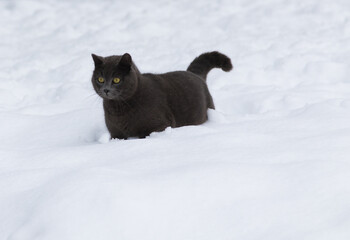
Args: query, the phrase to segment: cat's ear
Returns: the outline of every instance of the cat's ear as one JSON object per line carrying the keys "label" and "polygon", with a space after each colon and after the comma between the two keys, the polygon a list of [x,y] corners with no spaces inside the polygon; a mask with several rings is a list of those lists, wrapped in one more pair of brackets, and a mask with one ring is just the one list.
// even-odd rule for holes
{"label": "cat's ear", "polygon": [[95,66],[96,67],[101,66],[103,63],[103,57],[93,54],[90,55],[92,56]]}
{"label": "cat's ear", "polygon": [[131,55],[127,53],[125,53],[121,58],[121,59],[118,65],[119,66],[124,69],[126,70],[130,70],[131,69],[132,61]]}

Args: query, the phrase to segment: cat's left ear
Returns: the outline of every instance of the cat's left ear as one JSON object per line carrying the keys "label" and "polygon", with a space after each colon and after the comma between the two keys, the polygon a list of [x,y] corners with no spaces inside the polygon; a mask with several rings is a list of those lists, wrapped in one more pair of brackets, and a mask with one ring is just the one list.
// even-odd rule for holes
{"label": "cat's left ear", "polygon": [[103,63],[103,57],[93,54],[90,55],[92,56],[95,66],[96,67],[101,66]]}
{"label": "cat's left ear", "polygon": [[129,71],[131,69],[132,61],[131,55],[129,53],[125,53],[121,58],[121,59],[118,65],[122,68]]}

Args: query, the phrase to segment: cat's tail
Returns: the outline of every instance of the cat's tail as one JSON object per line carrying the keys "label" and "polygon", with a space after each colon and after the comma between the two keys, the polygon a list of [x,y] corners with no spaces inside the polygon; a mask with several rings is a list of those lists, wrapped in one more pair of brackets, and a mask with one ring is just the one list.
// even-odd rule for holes
{"label": "cat's tail", "polygon": [[194,59],[187,69],[187,71],[189,71],[201,77],[205,80],[209,71],[214,68],[220,68],[224,71],[226,72],[230,71],[233,67],[231,61],[227,56],[216,51],[212,52],[210,52],[201,54],[200,56]]}

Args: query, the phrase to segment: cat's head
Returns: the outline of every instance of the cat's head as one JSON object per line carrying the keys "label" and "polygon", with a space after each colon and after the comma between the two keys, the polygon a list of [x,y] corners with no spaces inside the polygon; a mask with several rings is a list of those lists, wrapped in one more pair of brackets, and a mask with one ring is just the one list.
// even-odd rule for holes
{"label": "cat's head", "polygon": [[121,56],[115,56],[103,57],[92,54],[92,56],[95,66],[92,77],[92,84],[97,94],[104,99],[109,100],[119,100],[123,101],[128,99],[132,97],[137,89],[139,76],[139,71],[133,63],[130,54],[126,53]]}

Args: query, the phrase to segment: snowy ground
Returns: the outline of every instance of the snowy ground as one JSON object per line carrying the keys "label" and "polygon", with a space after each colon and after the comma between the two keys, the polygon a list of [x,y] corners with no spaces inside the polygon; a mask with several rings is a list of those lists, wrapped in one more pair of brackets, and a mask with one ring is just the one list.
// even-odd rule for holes
{"label": "snowy ground", "polygon": [[[349,240],[350,235],[350,2],[346,0],[244,0],[152,1],[130,0],[126,1],[29,1],[1,0],[0,6],[0,240],[15,240],[97,240],[201,240],[264,239]],[[218,110],[210,112],[210,121],[201,126],[190,126],[153,134],[147,139],[117,140],[109,141],[103,118],[101,100],[94,94],[90,81],[93,65],[90,53],[105,55],[131,53],[140,70],[144,72],[162,72],[185,69],[200,52],[218,50],[230,56],[235,67],[229,74],[215,69],[209,74],[208,83]]]}

